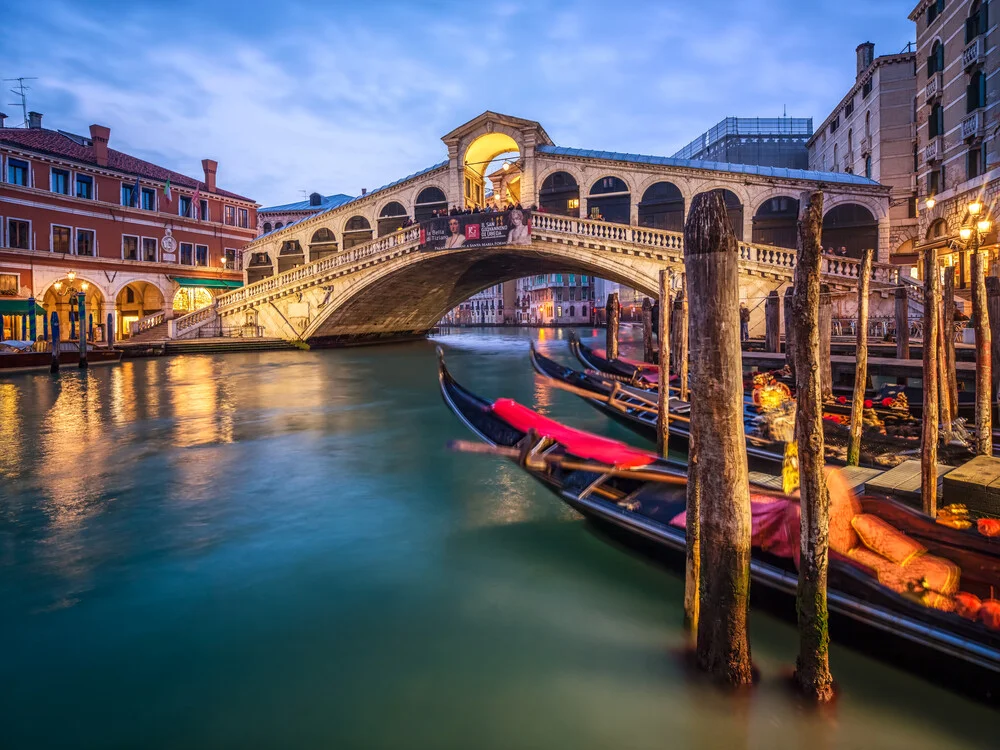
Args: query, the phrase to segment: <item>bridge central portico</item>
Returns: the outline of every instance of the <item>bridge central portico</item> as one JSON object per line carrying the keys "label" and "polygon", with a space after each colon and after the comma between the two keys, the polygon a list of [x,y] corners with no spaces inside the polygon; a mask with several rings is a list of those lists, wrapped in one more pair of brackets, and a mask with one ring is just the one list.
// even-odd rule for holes
{"label": "bridge central portico", "polygon": [[[248,286],[217,298],[212,309],[175,321],[175,335],[182,337],[220,316],[227,326],[259,325],[267,335],[300,340],[351,339],[426,332],[453,306],[494,283],[542,273],[574,271],[620,282],[654,296],[660,268],[683,268],[683,224],[686,208],[701,191],[722,190],[740,246],[742,296],[753,300],[790,284],[795,262],[794,242],[799,196],[808,189],[825,191],[824,245],[852,247],[854,239],[882,250],[888,246],[888,188],[856,175],[713,163],[557,147],[537,122],[487,112],[446,135],[447,161],[257,239],[243,253]],[[531,207],[531,244],[430,250],[421,246],[419,223],[451,210],[486,204],[485,184],[495,174],[501,176],[504,195]],[[827,282],[845,291],[855,287],[859,264],[849,257],[829,256],[824,260]],[[874,289],[896,283],[897,274],[891,266],[875,264]]]}

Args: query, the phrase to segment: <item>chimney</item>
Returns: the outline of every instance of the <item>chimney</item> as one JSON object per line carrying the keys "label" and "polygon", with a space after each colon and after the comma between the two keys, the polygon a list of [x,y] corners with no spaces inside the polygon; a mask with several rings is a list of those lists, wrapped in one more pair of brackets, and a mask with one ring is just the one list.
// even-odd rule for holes
{"label": "chimney", "polygon": [[202,164],[204,172],[204,181],[207,187],[208,192],[216,192],[216,174],[218,166],[218,162],[210,159],[203,159]]}
{"label": "chimney", "polygon": [[309,195],[309,202],[310,206],[320,206],[322,203],[322,195],[317,192],[315,192]]}
{"label": "chimney", "polygon": [[366,195],[367,191],[367,189],[366,188],[362,188],[361,191],[361,195],[362,197]]}
{"label": "chimney", "polygon": [[872,64],[874,57],[874,44],[870,42],[861,43],[856,49],[857,61],[857,77],[860,77],[868,68]]}
{"label": "chimney", "polygon": [[110,135],[110,128],[101,125],[93,124],[90,127],[91,139],[96,161],[99,166],[108,166],[108,143]]}
{"label": "chimney", "polygon": [[5,126],[5,120],[8,116],[4,113],[0,112],[0,128],[4,128]]}
{"label": "chimney", "polygon": [[42,114],[37,112],[32,111],[28,113],[28,125],[29,129],[41,129]]}

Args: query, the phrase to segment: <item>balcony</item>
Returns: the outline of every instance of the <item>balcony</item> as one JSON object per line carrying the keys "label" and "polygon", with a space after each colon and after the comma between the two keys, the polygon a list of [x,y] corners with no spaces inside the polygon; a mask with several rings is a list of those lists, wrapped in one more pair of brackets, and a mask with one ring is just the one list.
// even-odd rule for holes
{"label": "balcony", "polygon": [[967,140],[979,138],[983,137],[983,114],[981,110],[977,110],[963,119],[961,126],[961,136],[963,140]]}
{"label": "balcony", "polygon": [[943,93],[943,74],[939,71],[929,76],[925,89],[925,93],[926,101],[930,102],[930,101]]}
{"label": "balcony", "polygon": [[924,151],[925,161],[928,163],[939,160],[943,157],[943,139],[939,136],[930,139]]}
{"label": "balcony", "polygon": [[853,171],[854,157],[852,151],[848,151],[843,158],[843,170],[845,173],[849,173]]}
{"label": "balcony", "polygon": [[967,70],[977,65],[981,65],[985,62],[984,45],[982,41],[982,37],[978,37],[965,47],[962,57],[963,68]]}
{"label": "balcony", "polygon": [[865,136],[860,139],[860,145],[861,153],[863,157],[871,154],[872,150],[872,136]]}

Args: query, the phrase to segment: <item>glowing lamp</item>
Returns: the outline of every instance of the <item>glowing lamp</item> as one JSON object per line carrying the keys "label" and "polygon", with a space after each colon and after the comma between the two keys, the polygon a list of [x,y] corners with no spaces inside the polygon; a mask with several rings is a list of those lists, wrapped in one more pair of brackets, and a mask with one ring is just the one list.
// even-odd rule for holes
{"label": "glowing lamp", "polygon": [[89,288],[89,283],[85,281],[81,284],[82,291],[86,292]]}
{"label": "glowing lamp", "polygon": [[959,232],[960,236],[963,241],[968,241],[971,237],[972,232],[971,228],[966,227],[962,227]]}
{"label": "glowing lamp", "polygon": [[991,222],[985,219],[981,220],[977,223],[977,228],[980,233],[988,233],[991,229]]}
{"label": "glowing lamp", "polygon": [[57,292],[61,290],[62,286],[62,282],[61,281],[57,281],[53,285]]}
{"label": "glowing lamp", "polygon": [[75,271],[70,270],[67,274],[67,278],[71,284],[72,283],[73,283],[75,279],[76,275]]}
{"label": "glowing lamp", "polygon": [[926,206],[928,210],[933,209],[936,204],[936,200],[932,197],[929,197],[926,201]]}
{"label": "glowing lamp", "polygon": [[504,162],[502,167],[504,171],[509,171],[510,167],[510,165],[508,162]]}
{"label": "glowing lamp", "polygon": [[972,201],[968,206],[968,210],[971,216],[975,216],[979,215],[982,209],[982,203],[978,201]]}

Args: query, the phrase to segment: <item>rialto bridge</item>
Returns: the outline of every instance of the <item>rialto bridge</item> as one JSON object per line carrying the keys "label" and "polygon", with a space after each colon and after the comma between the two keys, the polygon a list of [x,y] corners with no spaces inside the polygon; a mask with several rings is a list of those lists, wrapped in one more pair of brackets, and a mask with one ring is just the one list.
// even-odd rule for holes
{"label": "rialto bridge", "polygon": [[[259,238],[243,251],[247,286],[218,297],[213,306],[171,322],[171,336],[183,339],[204,326],[251,326],[269,336],[319,342],[426,332],[451,308],[490,285],[523,276],[566,271],[607,278],[654,296],[661,267],[683,268],[682,232],[686,209],[698,193],[721,190],[740,244],[743,297],[754,301],[792,281],[799,197],[807,189],[825,191],[824,245],[857,256],[863,247],[875,247],[877,261],[887,260],[889,189],[856,175],[703,162],[557,147],[538,122],[487,112],[443,137],[449,158],[432,167]],[[488,182],[508,200],[533,208],[530,244],[488,248],[421,249],[419,226],[404,225],[429,219],[435,211],[483,205]],[[859,266],[855,258],[831,255],[823,259],[827,284],[846,292],[855,286]],[[874,274],[875,294],[885,300],[898,276],[892,266],[877,262]]]}

